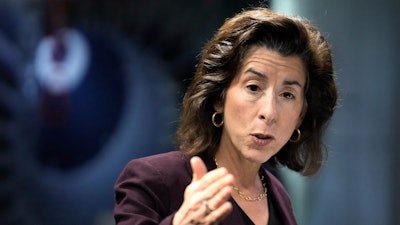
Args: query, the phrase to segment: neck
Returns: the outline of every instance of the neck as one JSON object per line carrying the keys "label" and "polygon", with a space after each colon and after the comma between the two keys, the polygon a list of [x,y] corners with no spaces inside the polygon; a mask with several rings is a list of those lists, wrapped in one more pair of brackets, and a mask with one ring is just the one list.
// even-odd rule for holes
{"label": "neck", "polygon": [[[261,201],[263,199],[267,196],[267,189],[265,185],[264,178],[264,177],[260,172],[259,174],[257,169],[257,174],[255,179],[254,180],[251,176],[247,179],[243,179],[243,175],[241,177],[242,179],[237,179],[239,178],[235,177],[235,183],[237,183],[237,185],[233,185],[233,187],[232,187],[235,192],[237,197],[240,197],[237,199],[233,196],[236,200],[243,200],[249,202]],[[214,158],[215,163],[217,167],[221,167],[218,160]],[[239,171],[245,171],[243,169]],[[244,178],[248,178],[246,177],[244,176]],[[258,194],[253,194],[256,193]]]}
{"label": "neck", "polygon": [[261,166],[259,163],[255,163],[248,160],[242,157],[236,157],[231,154],[222,154],[222,152],[217,152],[214,159],[218,165],[217,166],[226,168],[235,178],[235,185],[239,187],[248,188],[255,187],[253,186],[259,187],[261,184],[259,175],[259,171]]}

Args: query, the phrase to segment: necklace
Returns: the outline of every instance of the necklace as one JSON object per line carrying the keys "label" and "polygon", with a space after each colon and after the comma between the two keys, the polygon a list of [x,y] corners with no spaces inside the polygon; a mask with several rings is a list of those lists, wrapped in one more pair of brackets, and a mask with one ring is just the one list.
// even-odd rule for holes
{"label": "necklace", "polygon": [[[247,201],[259,201],[266,197],[267,195],[267,189],[264,181],[264,177],[261,173],[259,174],[261,182],[263,186],[264,191],[256,197],[252,197],[248,195],[241,191],[240,190],[237,186],[232,186],[233,190],[243,199]],[[218,169],[220,167],[215,157],[214,160],[214,161]]]}

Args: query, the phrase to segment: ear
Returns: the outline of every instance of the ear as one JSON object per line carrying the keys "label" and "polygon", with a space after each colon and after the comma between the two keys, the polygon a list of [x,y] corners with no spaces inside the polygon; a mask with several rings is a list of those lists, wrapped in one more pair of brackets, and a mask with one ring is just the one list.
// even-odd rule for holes
{"label": "ear", "polygon": [[224,110],[222,102],[218,101],[214,103],[213,107],[215,111],[219,113],[223,113]]}

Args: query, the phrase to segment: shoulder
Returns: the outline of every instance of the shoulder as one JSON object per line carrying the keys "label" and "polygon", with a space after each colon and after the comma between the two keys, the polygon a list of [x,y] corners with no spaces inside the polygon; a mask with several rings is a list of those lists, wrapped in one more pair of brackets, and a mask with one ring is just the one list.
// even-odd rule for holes
{"label": "shoulder", "polygon": [[140,158],[134,159],[128,162],[120,175],[119,180],[123,180],[127,178],[137,178],[143,180],[157,180],[167,185],[174,182],[181,181],[185,180],[190,182],[191,176],[190,157],[185,155],[178,151],[170,151],[172,152],[163,153]]}
{"label": "shoulder", "polygon": [[271,198],[278,204],[285,208],[292,209],[291,202],[289,195],[286,190],[284,186],[278,178],[268,170],[264,168],[266,179],[269,197]]}
{"label": "shoulder", "polygon": [[157,162],[159,164],[168,164],[172,162],[178,162],[183,163],[188,161],[189,157],[178,151],[169,151],[171,152],[162,153],[148,156],[134,159],[130,161],[127,165],[133,165],[136,163],[153,163]]}
{"label": "shoulder", "polygon": [[281,214],[281,218],[287,222],[284,224],[296,224],[296,220],[293,211],[292,205],[289,194],[287,192],[284,186],[280,181],[278,178],[265,168],[264,168],[266,179],[268,191],[268,196],[274,203],[274,205],[280,213]]}
{"label": "shoulder", "polygon": [[286,190],[284,186],[278,178],[272,173],[268,170],[269,169],[264,168],[264,171],[266,175],[267,182],[269,183],[270,187],[271,188],[278,192],[282,194],[287,195],[287,194]]}
{"label": "shoulder", "polygon": [[184,190],[191,180],[191,173],[189,157],[177,151],[133,159],[128,162],[116,181],[114,187],[114,195],[115,199],[114,216],[116,220],[120,222],[124,221],[133,224],[143,224],[150,221],[158,221],[171,215],[177,210],[182,203]]}
{"label": "shoulder", "polygon": [[143,171],[149,172],[153,170],[155,174],[157,172],[162,174],[178,170],[181,172],[190,169],[189,157],[185,155],[178,151],[169,152],[148,156],[134,159],[128,162],[124,169],[125,170],[137,170],[138,172]]}
{"label": "shoulder", "polygon": [[[138,207],[141,205],[147,205],[147,207],[156,207],[164,206],[160,212],[165,216],[177,209],[183,201],[183,193],[186,186],[191,182],[192,174],[189,161],[189,157],[177,151],[164,153],[130,160],[120,174],[115,183],[114,188],[117,205],[124,206],[124,199],[128,199],[129,207]],[[132,206],[131,202],[134,202],[136,206]]]}

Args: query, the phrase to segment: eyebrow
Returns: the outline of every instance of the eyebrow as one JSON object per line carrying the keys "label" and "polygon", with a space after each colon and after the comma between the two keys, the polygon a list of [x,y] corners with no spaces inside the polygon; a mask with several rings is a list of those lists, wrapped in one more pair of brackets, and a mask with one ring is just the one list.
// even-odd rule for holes
{"label": "eyebrow", "polygon": [[[251,73],[264,80],[268,80],[267,74],[266,76],[265,74],[255,70],[251,68],[250,68],[244,73]],[[296,80],[286,80],[282,83],[285,85],[295,85],[300,87],[301,89],[302,87],[302,85]]]}
{"label": "eyebrow", "polygon": [[302,87],[302,86],[298,81],[294,80],[286,80],[282,83],[285,85],[295,85],[300,87],[301,89]]}
{"label": "eyebrow", "polygon": [[265,74],[254,70],[251,68],[249,68],[249,69],[244,72],[247,73],[253,73],[251,74],[255,75],[260,78],[264,80],[267,80],[268,78]]}

